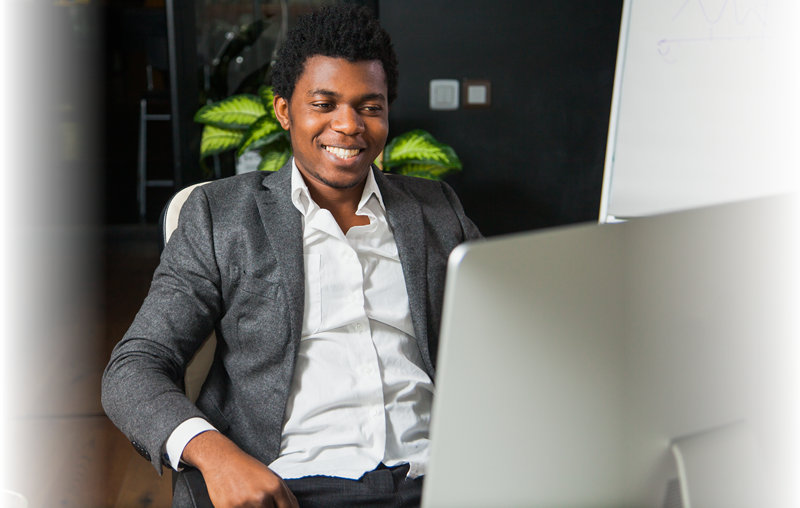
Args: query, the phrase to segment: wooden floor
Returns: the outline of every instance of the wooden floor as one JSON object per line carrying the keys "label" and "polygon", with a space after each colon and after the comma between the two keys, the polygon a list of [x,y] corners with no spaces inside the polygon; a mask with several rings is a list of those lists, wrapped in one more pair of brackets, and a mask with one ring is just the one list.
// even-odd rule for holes
{"label": "wooden floor", "polygon": [[34,331],[10,352],[15,367],[4,379],[13,379],[11,413],[7,413],[3,435],[4,489],[25,495],[29,508],[168,507],[171,503],[171,479],[169,470],[160,478],[151,465],[136,453],[125,436],[117,430],[103,412],[100,403],[100,380],[111,350],[127,329],[147,292],[153,271],[158,262],[156,227],[125,226],[112,228],[94,237],[96,248],[87,257],[92,261],[79,268],[64,281],[42,287],[33,284],[31,299],[39,301],[50,311],[33,326]]}

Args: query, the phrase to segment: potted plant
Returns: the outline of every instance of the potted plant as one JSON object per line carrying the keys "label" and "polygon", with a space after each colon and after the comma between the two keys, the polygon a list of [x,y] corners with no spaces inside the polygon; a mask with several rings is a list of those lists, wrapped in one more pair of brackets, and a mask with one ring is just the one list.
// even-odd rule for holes
{"label": "potted plant", "polygon": [[[235,150],[238,158],[249,152],[257,151],[261,158],[258,170],[275,171],[281,168],[292,154],[289,133],[282,128],[276,118],[273,106],[273,92],[271,87],[261,86],[256,94],[238,94],[205,106],[198,111],[193,120],[204,125],[201,142],[201,159],[224,151]],[[388,143],[376,163],[383,171],[436,180],[440,180],[447,175],[462,169],[462,164],[455,152],[450,146],[439,142],[427,131],[416,129],[397,136]]]}

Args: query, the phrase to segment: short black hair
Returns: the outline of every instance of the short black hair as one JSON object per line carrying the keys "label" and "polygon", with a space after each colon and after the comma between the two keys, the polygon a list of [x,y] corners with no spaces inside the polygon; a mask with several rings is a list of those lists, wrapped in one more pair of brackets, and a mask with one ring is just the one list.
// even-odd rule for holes
{"label": "short black hair", "polygon": [[275,95],[282,97],[288,101],[291,99],[295,86],[305,68],[306,61],[313,56],[319,55],[336,58],[343,58],[351,62],[379,60],[383,66],[387,87],[387,100],[390,105],[397,96],[397,83],[398,79],[397,60],[389,34],[383,29],[367,7],[348,4],[326,6],[307,15],[299,17],[294,27],[290,30],[284,43],[279,49],[272,73],[272,84]]}

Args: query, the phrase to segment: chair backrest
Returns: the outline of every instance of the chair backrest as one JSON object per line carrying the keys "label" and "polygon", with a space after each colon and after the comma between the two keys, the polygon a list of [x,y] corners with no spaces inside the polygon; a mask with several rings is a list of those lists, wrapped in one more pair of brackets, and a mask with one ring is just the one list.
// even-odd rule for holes
{"label": "chair backrest", "polygon": [[[184,387],[188,398],[194,402],[199,395],[200,390],[207,376],[214,357],[217,341],[213,331],[188,364],[184,377]],[[185,188],[174,195],[167,204],[160,222],[161,232],[164,246],[168,242],[170,237],[177,227],[181,208],[193,190],[197,187],[204,185],[209,182],[203,182]]]}

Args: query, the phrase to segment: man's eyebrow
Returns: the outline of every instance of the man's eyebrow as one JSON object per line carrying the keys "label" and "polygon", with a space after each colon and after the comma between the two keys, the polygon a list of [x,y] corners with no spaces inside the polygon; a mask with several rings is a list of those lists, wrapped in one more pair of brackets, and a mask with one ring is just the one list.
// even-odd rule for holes
{"label": "man's eyebrow", "polygon": [[[310,97],[319,96],[319,95],[326,96],[339,99],[343,96],[340,93],[325,89],[316,89],[309,91],[307,95]],[[363,95],[359,97],[359,101],[361,102],[373,100],[385,101],[386,100],[384,95],[380,93],[369,93]]]}
{"label": "man's eyebrow", "polygon": [[372,100],[385,101],[385,97],[383,94],[379,93],[371,93],[363,95],[360,98],[361,102],[368,101]]}
{"label": "man's eyebrow", "polygon": [[319,95],[328,96],[336,98],[340,98],[342,95],[336,92],[324,89],[315,89],[308,92],[308,96],[311,97]]}

